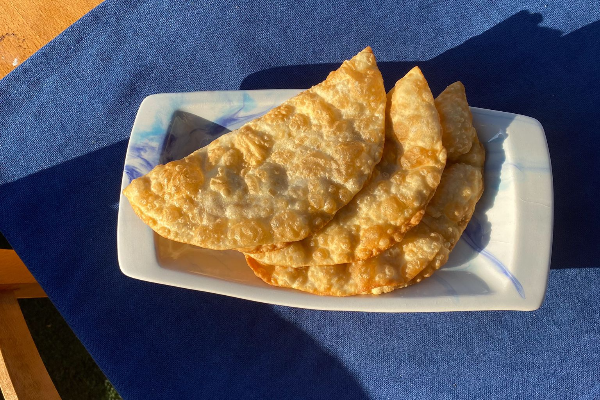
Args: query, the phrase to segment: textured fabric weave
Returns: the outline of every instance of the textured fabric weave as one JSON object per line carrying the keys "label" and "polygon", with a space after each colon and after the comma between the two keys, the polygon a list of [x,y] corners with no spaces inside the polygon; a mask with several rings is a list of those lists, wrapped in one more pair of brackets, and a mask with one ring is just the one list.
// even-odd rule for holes
{"label": "textured fabric weave", "polygon": [[[536,399],[600,399],[600,279],[600,207],[596,204],[600,182],[599,117],[596,109],[600,101],[600,5],[599,1],[510,2],[414,1],[201,2],[107,0],[0,81],[0,230],[20,255],[80,339],[125,399],[270,398],[428,399],[511,398]],[[555,197],[555,223],[552,265],[547,298],[541,309],[532,313],[508,312],[381,314],[312,311],[266,305],[128,279],[119,270],[116,253],[116,228],[120,182],[128,137],[139,105],[145,96],[161,92],[307,87],[322,80],[328,72],[367,45],[373,47],[388,89],[415,64],[421,67],[435,95],[455,80],[463,81],[473,106],[524,114],[539,119],[546,132],[553,166]]]}

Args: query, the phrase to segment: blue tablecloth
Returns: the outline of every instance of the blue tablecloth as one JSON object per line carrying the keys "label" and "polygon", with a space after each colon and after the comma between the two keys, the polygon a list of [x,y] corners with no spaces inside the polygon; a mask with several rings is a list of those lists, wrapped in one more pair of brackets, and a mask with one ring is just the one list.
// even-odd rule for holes
{"label": "blue tablecloth", "polygon": [[[0,81],[0,228],[83,343],[125,399],[310,398],[386,399],[407,398],[449,398],[600,399],[600,208],[597,201],[600,190],[600,2],[564,0],[555,2],[378,1],[238,2],[129,1],[107,0]],[[138,106],[144,97],[153,93],[207,90],[309,87],[368,44],[373,47],[388,87],[416,63],[421,66],[435,94],[458,78],[464,82],[472,105],[537,117],[546,130],[553,165],[555,196],[555,222],[552,267],[546,301],[539,311],[409,314],[379,314],[313,311],[274,306],[142,282],[125,277],[119,270],[116,254],[116,228],[120,182],[127,141]]]}

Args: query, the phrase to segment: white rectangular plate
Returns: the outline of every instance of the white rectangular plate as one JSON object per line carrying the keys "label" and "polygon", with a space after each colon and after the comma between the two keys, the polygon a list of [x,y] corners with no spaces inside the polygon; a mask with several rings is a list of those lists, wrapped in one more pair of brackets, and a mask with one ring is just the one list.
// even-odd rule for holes
{"label": "white rectangular plate", "polygon": [[[137,279],[268,303],[313,309],[382,312],[410,312],[488,310],[533,310],[539,308],[544,298],[549,270],[553,221],[553,199],[551,165],[543,128],[537,120],[524,116],[476,108],[472,108],[475,126],[486,149],[485,190],[471,222],[443,268],[420,284],[379,296],[365,295],[341,298],[314,295],[293,290],[269,286],[256,277],[247,266],[242,255],[235,251],[213,251],[170,241],[157,235],[136,216],[126,198],[121,193],[118,222],[118,257],[122,273]],[[158,94],[147,97],[140,106],[133,128],[126,157],[121,189],[125,188],[131,180],[148,172],[157,164],[180,158],[207,144],[228,130],[232,130],[257,117],[294,95],[301,90],[260,90]]]}

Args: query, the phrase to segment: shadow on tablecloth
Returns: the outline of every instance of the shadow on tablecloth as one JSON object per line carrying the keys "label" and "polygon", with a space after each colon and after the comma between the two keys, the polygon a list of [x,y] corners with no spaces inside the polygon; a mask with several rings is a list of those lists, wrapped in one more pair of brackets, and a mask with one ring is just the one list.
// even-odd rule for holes
{"label": "shadow on tablecloth", "polygon": [[[516,14],[483,33],[432,59],[423,61],[378,62],[388,91],[413,65],[419,65],[429,82],[434,96],[457,79],[465,84],[470,105],[525,115],[538,119],[544,127],[549,147],[553,169],[555,212],[554,242],[551,267],[555,269],[568,268],[599,267],[596,249],[600,238],[600,209],[597,202],[597,192],[600,187],[600,176],[589,173],[598,169],[598,135],[600,124],[596,109],[600,101],[600,82],[597,71],[600,61],[600,22],[595,22],[564,35],[558,30],[541,26],[543,16],[525,11]],[[304,88],[317,84],[340,64],[328,64],[287,66],[273,68],[251,74],[242,81],[240,89]]]}
{"label": "shadow on tablecloth", "polygon": [[[23,244],[19,237],[20,248],[36,246],[36,254],[46,254],[45,264],[27,262],[32,251],[22,251],[23,259],[51,299],[60,299],[54,304],[68,322],[77,326],[81,341],[92,355],[102,355],[97,361],[118,388],[135,383],[137,387],[147,388],[149,399],[157,386],[171,398],[194,398],[201,392],[205,398],[217,398],[227,393],[227,398],[331,398],[364,399],[366,395],[351,373],[333,356],[304,331],[275,313],[272,306],[238,299],[149,283],[127,278],[120,272],[116,251],[116,228],[121,175],[127,142],[123,140],[114,144],[31,175],[4,186],[8,192],[17,186],[24,196],[10,196],[5,203],[11,210],[11,223],[20,222],[23,236],[44,237],[44,240]],[[184,331],[172,332],[174,326],[185,326]],[[60,192],[68,201],[56,197]],[[136,315],[135,324],[130,319],[130,315]],[[147,369],[134,368],[146,364]]]}

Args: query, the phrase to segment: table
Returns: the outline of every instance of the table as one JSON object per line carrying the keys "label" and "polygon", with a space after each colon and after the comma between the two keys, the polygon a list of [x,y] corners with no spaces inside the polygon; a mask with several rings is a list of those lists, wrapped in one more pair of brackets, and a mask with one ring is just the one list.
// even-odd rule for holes
{"label": "table", "polygon": [[[600,188],[597,105],[600,101],[600,81],[596,72],[600,59],[600,8],[596,2],[502,2],[477,6],[462,2],[320,2],[193,2],[107,0],[0,81],[0,228],[64,317],[124,399],[265,398],[600,398],[600,267],[596,249],[600,236],[596,191]],[[369,44],[374,48],[388,85],[415,63],[421,66],[435,94],[457,78],[464,82],[472,105],[528,115],[540,120],[545,128],[553,164],[555,195],[555,225],[552,264],[547,297],[541,309],[532,313],[496,312],[430,314],[379,314],[313,311],[266,305],[132,280],[120,274],[116,257],[116,219],[123,159],[131,126],[141,100],[152,93],[209,90],[305,87],[322,79],[330,68]]]}
{"label": "table", "polygon": [[6,0],[0,0],[0,55],[0,79],[8,73],[70,25],[101,2],[101,0],[80,0],[76,2],[71,2],[63,0],[51,0],[47,1],[33,0],[24,0],[17,2]]}

